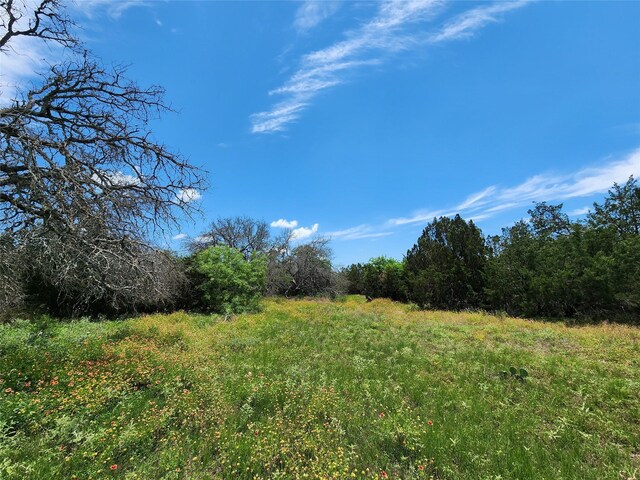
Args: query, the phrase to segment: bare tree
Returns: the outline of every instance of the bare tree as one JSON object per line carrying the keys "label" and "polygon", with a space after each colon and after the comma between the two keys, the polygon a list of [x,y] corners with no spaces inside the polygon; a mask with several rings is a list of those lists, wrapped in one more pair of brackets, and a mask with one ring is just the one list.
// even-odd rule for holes
{"label": "bare tree", "polygon": [[234,217],[220,218],[213,222],[208,230],[192,241],[189,245],[190,251],[198,251],[213,246],[218,246],[222,245],[237,249],[248,259],[255,253],[268,253],[272,247],[269,228],[266,222],[243,216],[241,217]]}
{"label": "bare tree", "polygon": [[71,19],[65,15],[62,3],[58,0],[42,0],[31,9],[28,8],[24,1],[2,0],[0,4],[0,27],[2,28],[0,36],[0,51],[4,51],[7,47],[9,41],[16,37],[32,37],[55,42],[67,47],[75,47],[78,43],[77,39],[71,34],[70,30],[74,25]]}
{"label": "bare tree", "polygon": [[[150,302],[168,294],[167,288],[174,280],[160,251],[148,246],[153,234],[177,221],[179,215],[193,211],[191,202],[204,185],[202,173],[153,137],[149,123],[170,108],[163,100],[163,88],[156,86],[144,88],[127,79],[124,67],[105,68],[88,53],[74,48],[72,59],[50,68],[37,86],[21,93],[6,106],[0,108],[0,227],[25,249],[39,254],[30,257],[30,263],[42,263],[31,271],[45,276],[61,297],[68,299],[75,295],[75,305],[90,305],[103,300],[115,308],[142,303],[145,295]],[[11,40],[19,36],[30,36],[72,47],[79,45],[70,33],[71,23],[58,0],[43,0],[28,14],[12,1],[3,1],[0,8],[6,32],[0,44],[0,55],[12,54]]]}
{"label": "bare tree", "polygon": [[86,55],[53,68],[40,86],[28,92],[9,106],[0,108],[0,149],[2,156],[0,167],[0,226],[13,231],[41,223],[52,228],[74,231],[79,217],[106,216],[110,227],[127,234],[138,232],[141,228],[162,226],[173,220],[176,209],[189,209],[189,201],[203,184],[198,171],[182,158],[154,140],[149,129],[149,121],[167,108],[162,101],[163,90],[159,87],[142,88],[125,79],[123,68],[107,71]]}
{"label": "bare tree", "polygon": [[271,295],[300,296],[335,295],[336,289],[337,273],[333,271],[331,263],[331,251],[328,238],[320,237],[286,251],[280,255],[282,256],[269,264],[267,283],[268,283],[267,293]]}
{"label": "bare tree", "polygon": [[52,313],[66,316],[80,314],[114,313],[170,307],[177,300],[186,279],[174,258],[168,253],[127,237],[116,237],[96,222],[84,225],[82,231],[73,236],[63,236],[51,231],[30,231],[27,237],[21,242],[23,258],[29,258],[24,276],[27,280],[27,293],[33,303],[46,306]]}
{"label": "bare tree", "polygon": [[9,235],[3,234],[0,237],[0,315],[21,306],[24,298],[24,290],[22,281],[23,271],[19,254],[14,241]]}

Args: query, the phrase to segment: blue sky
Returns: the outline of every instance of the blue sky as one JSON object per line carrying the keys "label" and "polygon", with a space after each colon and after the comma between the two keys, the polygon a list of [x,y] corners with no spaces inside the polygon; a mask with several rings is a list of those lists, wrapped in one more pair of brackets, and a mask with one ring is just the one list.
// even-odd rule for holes
{"label": "blue sky", "polygon": [[[167,99],[180,113],[167,115],[153,127],[156,137],[209,171],[210,189],[199,194],[203,217],[183,224],[169,244],[179,249],[182,236],[196,236],[217,216],[247,215],[296,228],[299,242],[313,235],[331,235],[336,264],[346,264],[382,254],[401,258],[433,216],[460,213],[491,234],[523,217],[534,201],[564,202],[566,211],[579,216],[614,183],[640,171],[640,2],[467,2],[425,1],[388,3],[372,2],[147,2],[88,0],[72,4],[69,11],[83,28],[82,35],[91,49],[107,63],[130,64],[129,75],[143,85],[158,84],[167,88]],[[31,45],[34,61],[3,59],[3,81],[25,82],[42,57],[55,56],[57,52]]]}

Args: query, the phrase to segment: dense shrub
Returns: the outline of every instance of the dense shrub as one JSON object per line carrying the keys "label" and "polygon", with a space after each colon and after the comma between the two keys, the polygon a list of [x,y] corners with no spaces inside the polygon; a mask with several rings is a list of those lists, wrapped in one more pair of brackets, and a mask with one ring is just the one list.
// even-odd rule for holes
{"label": "dense shrub", "polygon": [[538,204],[529,211],[530,219],[503,230],[503,235],[490,239],[491,253],[485,273],[486,284],[485,295],[486,307],[518,315],[554,317],[636,318],[640,312],[640,190],[632,176],[624,186],[614,185],[602,205],[596,204],[585,222],[571,222],[562,211],[562,205]]}
{"label": "dense shrub", "polygon": [[225,246],[214,246],[196,253],[192,262],[192,268],[200,276],[201,282],[197,287],[202,294],[201,301],[204,308],[211,311],[225,314],[246,312],[257,309],[265,287],[266,273],[266,259],[263,255],[257,254],[247,260],[239,250]]}
{"label": "dense shrub", "polygon": [[407,290],[406,281],[403,263],[391,258],[382,256],[373,258],[368,262],[364,264],[354,264],[348,267],[342,272],[347,281],[347,292],[353,294],[361,294],[371,298],[387,298],[398,301],[407,301]]}
{"label": "dense shrub", "polygon": [[405,262],[409,300],[421,306],[444,309],[457,309],[478,307],[482,305],[484,284],[484,271],[486,263],[487,251],[484,239],[480,230],[472,221],[467,222],[457,215],[453,218],[441,217],[429,223],[415,245],[406,253]]}

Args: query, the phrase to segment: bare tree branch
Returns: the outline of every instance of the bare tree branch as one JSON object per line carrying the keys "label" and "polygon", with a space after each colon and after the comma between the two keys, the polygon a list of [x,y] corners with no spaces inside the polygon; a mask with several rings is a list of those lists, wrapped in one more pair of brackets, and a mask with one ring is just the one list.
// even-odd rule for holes
{"label": "bare tree branch", "polygon": [[[73,23],[65,14],[61,0],[42,0],[29,12],[25,2],[1,0],[0,53],[15,55],[10,42],[19,36],[35,37],[72,48],[72,59],[50,68],[37,86],[21,93],[7,105],[0,108],[0,227],[10,246],[25,260],[21,274],[30,286],[37,285],[56,294],[56,305],[75,312],[98,310],[115,311],[168,302],[179,291],[180,272],[174,259],[149,244],[152,235],[176,222],[182,214],[190,214],[195,210],[190,201],[204,185],[203,173],[152,136],[151,122],[170,109],[163,99],[164,90],[156,85],[144,89],[128,79],[124,67],[106,68],[84,51],[70,33]],[[0,270],[11,273],[14,263],[5,263]]]}
{"label": "bare tree branch", "polygon": [[58,0],[43,0],[36,4],[33,9],[29,9],[25,1],[16,0],[1,0],[0,5],[0,51],[5,51],[10,41],[18,37],[36,37],[48,41],[52,41],[67,47],[74,47],[78,45],[78,41],[70,31],[74,24],[72,20],[66,16],[62,2]]}
{"label": "bare tree branch", "polygon": [[198,238],[191,241],[188,247],[193,253],[212,246],[218,246],[222,245],[231,247],[239,250],[248,260],[255,252],[266,253],[270,250],[271,246],[269,227],[266,222],[246,217],[230,217],[226,218],[220,218],[213,222],[208,231],[201,234]]}

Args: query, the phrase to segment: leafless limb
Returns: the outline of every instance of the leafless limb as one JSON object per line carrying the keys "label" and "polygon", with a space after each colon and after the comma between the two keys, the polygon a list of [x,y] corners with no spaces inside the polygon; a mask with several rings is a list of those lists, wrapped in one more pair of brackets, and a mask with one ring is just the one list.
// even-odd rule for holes
{"label": "leafless limb", "polygon": [[25,1],[3,0],[0,3],[0,51],[4,51],[11,40],[17,37],[36,37],[48,41],[52,41],[67,47],[74,47],[78,45],[78,41],[70,31],[74,24],[72,20],[65,14],[64,7],[60,0],[43,0],[36,4],[33,8],[29,8]]}
{"label": "leafless limb", "polygon": [[255,253],[266,253],[272,248],[270,237],[269,227],[264,221],[256,220],[245,216],[243,217],[234,217],[220,218],[213,222],[208,230],[188,244],[191,251],[199,251],[208,247],[222,245],[231,247],[238,250],[248,259]]}
{"label": "leafless limb", "polygon": [[149,227],[161,227],[174,220],[175,210],[190,210],[189,198],[183,192],[202,188],[203,182],[198,171],[185,160],[154,140],[149,129],[149,121],[168,108],[162,102],[163,90],[159,87],[141,88],[126,79],[122,67],[109,72],[85,55],[81,59],[54,66],[40,87],[29,92],[10,106],[0,109],[0,147],[3,157],[0,167],[0,226],[12,231],[38,224],[74,231],[79,217],[105,216],[111,228],[132,235]]}
{"label": "leafless limb", "polygon": [[270,259],[267,275],[267,293],[271,295],[300,296],[335,295],[336,291],[337,274],[333,271],[331,263],[331,251],[328,238],[319,237],[309,242],[284,251],[278,258]]}
{"label": "leafless limb", "polygon": [[156,140],[151,133],[151,122],[170,109],[163,99],[164,90],[156,85],[144,89],[128,79],[124,67],[106,68],[80,48],[70,32],[72,25],[59,0],[42,0],[28,13],[27,3],[3,0],[0,6],[3,30],[0,34],[0,54],[13,54],[11,40],[21,36],[35,37],[73,48],[71,59],[50,68],[35,87],[20,93],[7,105],[0,108],[0,228],[28,259],[25,268],[29,283],[38,282],[56,292],[59,305],[71,305],[74,313],[101,304],[110,310],[168,301],[179,278],[176,262],[160,250],[149,246],[154,234],[177,222],[182,214],[192,214],[194,193],[204,188],[203,174],[185,159]]}

